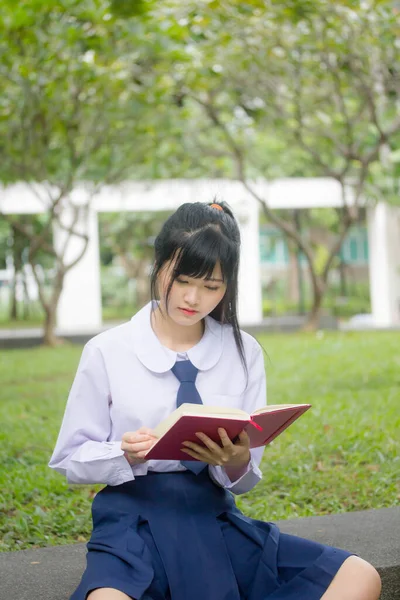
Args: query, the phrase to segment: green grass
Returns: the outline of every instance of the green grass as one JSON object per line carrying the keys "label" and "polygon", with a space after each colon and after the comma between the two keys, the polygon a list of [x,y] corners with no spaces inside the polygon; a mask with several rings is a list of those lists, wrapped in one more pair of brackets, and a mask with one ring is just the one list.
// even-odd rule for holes
{"label": "green grass", "polygon": [[[262,467],[265,477],[252,492],[237,499],[240,507],[250,516],[267,520],[392,506],[400,503],[400,333],[329,333],[265,336],[261,340],[267,352],[268,395],[270,403],[311,402],[314,407],[270,446],[265,451]],[[80,355],[81,347],[67,345],[60,348],[0,351],[0,364],[0,547],[2,551],[87,540],[91,528],[90,502],[99,486],[68,486],[62,477],[48,468],[47,464],[55,443],[67,396]]]}
{"label": "green grass", "polygon": [[[44,320],[44,315],[42,309],[36,304],[32,309],[29,318],[25,319],[20,318],[16,320],[10,320],[8,312],[4,306],[0,306],[0,329],[18,329],[43,328]],[[102,320],[106,322],[120,322],[130,320],[137,310],[134,306],[125,305],[120,307],[116,306],[103,306],[102,311]]]}

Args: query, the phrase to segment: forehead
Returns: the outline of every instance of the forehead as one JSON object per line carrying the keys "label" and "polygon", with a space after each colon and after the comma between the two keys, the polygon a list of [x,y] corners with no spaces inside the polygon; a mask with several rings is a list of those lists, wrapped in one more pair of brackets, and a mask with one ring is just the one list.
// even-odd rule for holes
{"label": "forehead", "polygon": [[212,280],[223,280],[221,266],[219,261],[218,261],[215,266],[213,271],[211,275],[211,277],[205,277],[205,279]]}
{"label": "forehead", "polygon": [[[224,282],[221,266],[219,261],[217,261],[212,272],[210,276],[197,277],[181,272],[181,275],[193,279],[200,279],[210,281],[217,281]],[[176,258],[168,262],[165,266],[166,271],[170,273],[173,271],[176,262]]]}
{"label": "forehead", "polygon": [[204,280],[209,281],[223,282],[223,277],[221,267],[219,263],[217,263],[214,268],[213,272],[210,276],[196,277],[196,278],[192,276],[181,274],[189,278],[194,279],[200,279]]}

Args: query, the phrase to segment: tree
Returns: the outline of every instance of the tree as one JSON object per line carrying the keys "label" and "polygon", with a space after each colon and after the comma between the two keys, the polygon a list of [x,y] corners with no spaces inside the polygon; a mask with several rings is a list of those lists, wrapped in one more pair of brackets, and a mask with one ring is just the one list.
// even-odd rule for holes
{"label": "tree", "polygon": [[[181,36],[187,49],[186,55],[170,74],[173,93],[192,110],[192,130],[198,130],[192,145],[216,157],[230,160],[230,174],[241,181],[246,189],[259,203],[266,217],[284,232],[306,257],[313,288],[313,305],[308,324],[311,329],[317,326],[330,271],[348,231],[360,218],[362,205],[374,174],[374,166],[380,164],[382,149],[394,143],[400,131],[400,119],[398,115],[400,47],[397,11],[393,2],[377,1],[328,3],[323,0],[311,3],[288,2],[267,4],[258,0],[248,3],[232,3],[222,0],[209,3],[200,12],[193,3],[180,10]],[[269,177],[277,157],[263,153],[268,140],[279,138],[284,159],[300,152],[309,174],[331,177],[338,182],[342,196],[342,208],[337,212],[339,223],[337,234],[330,243],[323,266],[318,271],[315,252],[306,238],[300,235],[292,221],[280,217],[257,190],[256,177]],[[202,123],[198,107],[212,126],[213,136],[208,135],[195,123]],[[282,174],[287,174],[292,168],[282,166]]]}
{"label": "tree", "polygon": [[[13,277],[11,291],[10,311],[9,316],[10,320],[17,320],[21,317],[18,308],[18,299],[17,294],[18,282],[20,281],[23,287],[23,318],[27,319],[29,315],[31,301],[27,279],[28,269],[27,257],[29,254],[29,240],[26,234],[21,233],[21,228],[33,235],[37,236],[41,235],[43,227],[40,216],[34,215],[24,215],[19,218],[18,227],[11,221],[8,227],[9,231],[8,240],[9,242],[8,253],[11,258],[13,267]],[[39,248],[37,256],[38,262],[41,266],[41,274],[47,266],[48,269],[52,264],[51,256]],[[41,276],[40,280],[44,286],[45,284]],[[50,243],[47,238],[46,243]]]}
{"label": "tree", "polygon": [[[100,185],[121,180],[139,163],[143,162],[141,147],[131,142],[145,125],[148,112],[146,104],[146,90],[147,57],[137,52],[135,61],[127,54],[126,45],[133,46],[144,36],[140,23],[120,21],[112,16],[108,2],[67,0],[44,4],[36,0],[32,2],[3,2],[3,17],[0,27],[0,77],[3,93],[0,110],[0,177],[4,183],[25,182],[36,196],[44,214],[42,231],[33,230],[22,218],[12,214],[12,207],[2,214],[16,232],[29,241],[28,259],[38,284],[41,303],[45,312],[44,339],[47,344],[57,343],[54,333],[57,307],[66,273],[83,257],[88,242],[87,233],[81,225],[89,211],[93,197]],[[46,294],[38,271],[40,254],[44,251],[53,257],[54,275],[50,294]],[[79,238],[82,248],[73,260],[67,262],[66,253],[71,240]],[[63,233],[63,245],[55,245],[52,234],[55,228]],[[75,193],[77,186],[81,190],[78,200]]]}
{"label": "tree", "polygon": [[114,214],[104,214],[102,220],[102,229],[103,237],[102,246],[103,252],[107,251],[118,259],[125,272],[127,278],[136,281],[136,306],[141,307],[150,300],[149,292],[149,268],[154,257],[154,240],[162,224],[169,214],[163,212],[140,212],[142,213]]}

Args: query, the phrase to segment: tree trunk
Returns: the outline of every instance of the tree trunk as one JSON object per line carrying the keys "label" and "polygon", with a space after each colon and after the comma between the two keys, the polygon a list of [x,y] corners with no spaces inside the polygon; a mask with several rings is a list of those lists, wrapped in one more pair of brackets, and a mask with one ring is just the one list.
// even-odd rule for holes
{"label": "tree trunk", "polygon": [[45,317],[43,335],[43,345],[48,346],[54,347],[60,344],[60,341],[57,337],[55,333],[56,319],[56,307],[49,305],[45,312]]}
{"label": "tree trunk", "polygon": [[18,309],[17,292],[18,276],[20,273],[22,277],[22,263],[18,254],[18,253],[14,251],[13,256],[14,273],[11,290],[12,297],[11,295],[10,316],[10,320],[18,320]]}
{"label": "tree trunk", "polygon": [[[295,253],[296,268],[298,300],[298,310],[301,315],[305,314],[305,290],[303,272],[301,261],[301,250],[298,244],[295,244]],[[297,233],[300,237],[302,236],[301,211],[297,209],[293,211],[294,225]]]}
{"label": "tree trunk", "polygon": [[24,297],[23,300],[23,317],[24,321],[29,319],[30,309],[30,300],[28,286],[26,271],[24,268],[22,271],[22,280]]}
{"label": "tree trunk", "polygon": [[317,273],[313,264],[312,261],[308,260],[308,264],[312,287],[313,301],[311,311],[305,324],[303,329],[307,331],[315,331],[319,326],[323,300],[328,286],[328,279],[330,271],[333,266],[333,262],[334,258],[339,252],[344,239],[348,232],[352,222],[349,220],[336,240],[334,245],[332,245],[327,261],[321,274]]}
{"label": "tree trunk", "polygon": [[299,280],[299,275],[298,271],[299,267],[296,252],[293,248],[291,244],[288,244],[289,258],[288,270],[287,271],[288,279],[287,298],[290,304],[299,304],[301,295],[300,293]]}
{"label": "tree trunk", "polygon": [[62,339],[58,338],[55,333],[57,309],[59,301],[62,291],[65,273],[64,271],[58,271],[56,276],[52,293],[49,302],[43,302],[43,296],[44,298],[43,290],[40,296],[42,305],[45,311],[45,318],[43,336],[43,345],[54,347],[63,343]]}
{"label": "tree trunk", "polygon": [[15,269],[14,268],[14,273],[11,288],[10,308],[10,312],[9,317],[11,321],[17,320],[18,319],[17,296],[17,273]]}
{"label": "tree trunk", "polygon": [[347,285],[346,270],[346,266],[345,262],[341,259],[339,264],[340,282],[340,291],[342,297],[348,296],[347,295]]}
{"label": "tree trunk", "polygon": [[21,238],[21,234],[11,224],[12,240],[12,258],[14,273],[11,290],[10,320],[18,320],[18,303],[17,298],[18,276],[19,274],[23,275],[22,250]]}
{"label": "tree trunk", "polygon": [[303,328],[304,331],[316,331],[319,327],[321,314],[322,304],[326,288],[325,284],[321,280],[318,276],[311,278],[312,282],[312,286],[313,300],[311,311],[308,315],[307,320]]}

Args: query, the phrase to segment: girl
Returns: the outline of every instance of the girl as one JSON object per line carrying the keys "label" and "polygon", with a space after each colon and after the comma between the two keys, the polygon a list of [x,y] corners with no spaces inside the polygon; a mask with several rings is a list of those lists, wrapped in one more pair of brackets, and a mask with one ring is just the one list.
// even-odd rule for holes
{"label": "girl", "polygon": [[234,444],[221,428],[219,445],[198,432],[199,443],[184,443],[188,461],[145,461],[144,454],[155,443],[152,429],[184,401],[239,407],[249,412],[266,404],[266,387],[262,349],[252,337],[239,330],[236,312],[240,238],[238,226],[227,204],[186,203],[167,220],[155,242],[155,260],[151,282],[153,300],[126,323],[98,335],[85,346],[67,405],[61,429],[49,466],[65,475],[70,483],[106,483],[92,504],[93,531],[88,546],[86,571],[71,600],[313,600],[377,600],[380,592],[380,578],[374,568],[363,560],[344,551],[280,533],[276,525],[246,518],[235,506],[234,495],[250,491],[262,477],[259,467],[264,448],[250,450],[248,436],[243,432]]}

